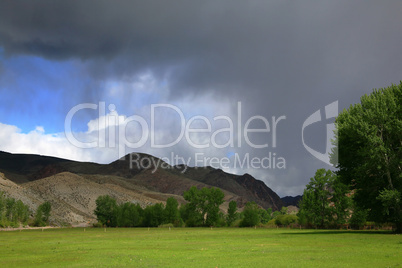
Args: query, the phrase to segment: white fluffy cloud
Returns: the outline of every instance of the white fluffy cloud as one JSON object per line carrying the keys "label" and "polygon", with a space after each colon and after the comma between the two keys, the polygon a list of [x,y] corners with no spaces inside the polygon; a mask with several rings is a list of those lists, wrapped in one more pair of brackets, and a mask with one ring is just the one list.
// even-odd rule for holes
{"label": "white fluffy cloud", "polygon": [[72,146],[65,137],[64,133],[58,133],[46,134],[44,128],[40,126],[28,133],[22,133],[20,129],[16,126],[4,124],[0,123],[0,150],[15,153],[22,153],[46,155],[82,161],[88,161],[93,160],[90,152]]}

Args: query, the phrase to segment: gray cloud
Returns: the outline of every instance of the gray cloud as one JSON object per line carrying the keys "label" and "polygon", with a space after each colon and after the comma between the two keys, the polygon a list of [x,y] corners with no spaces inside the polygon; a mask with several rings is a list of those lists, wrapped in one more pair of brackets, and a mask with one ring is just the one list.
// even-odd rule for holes
{"label": "gray cloud", "polygon": [[[56,61],[77,60],[82,62],[83,74],[93,78],[95,83],[79,90],[82,101],[97,101],[104,98],[105,93],[99,90],[101,82],[110,79],[118,80],[149,70],[160,80],[168,78],[169,86],[168,101],[177,102],[184,100],[196,102],[202,96],[210,94],[226,103],[233,103],[229,112],[236,120],[236,101],[242,101],[245,118],[258,114],[266,117],[286,115],[287,119],[278,127],[278,148],[268,148],[287,158],[288,168],[284,171],[271,170],[265,174],[261,171],[254,172],[281,194],[301,194],[302,187],[318,168],[324,165],[307,153],[301,143],[301,128],[304,121],[309,115],[338,99],[341,109],[359,101],[359,97],[375,88],[387,86],[400,81],[402,69],[400,47],[402,43],[402,18],[399,14],[402,6],[401,1],[323,1],[318,4],[314,1],[90,1],[65,2],[45,1],[26,2],[19,1],[3,1],[0,5],[0,44],[6,56],[33,55]],[[325,138],[325,122],[311,132],[308,140],[313,148],[321,148]],[[255,156],[264,156],[268,151],[254,149]],[[187,148],[177,147],[177,151],[190,154]],[[238,148],[244,154],[250,148]],[[265,137],[259,137],[256,142],[264,142]]]}

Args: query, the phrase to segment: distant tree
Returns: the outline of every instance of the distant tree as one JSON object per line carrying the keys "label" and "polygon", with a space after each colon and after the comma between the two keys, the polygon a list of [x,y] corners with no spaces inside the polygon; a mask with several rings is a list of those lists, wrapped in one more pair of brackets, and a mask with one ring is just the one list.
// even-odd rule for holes
{"label": "distant tree", "polygon": [[231,226],[233,222],[237,220],[238,216],[237,209],[237,203],[234,201],[230,201],[229,204],[229,206],[226,218],[227,224],[229,226]]}
{"label": "distant tree", "polygon": [[194,226],[210,226],[214,225],[218,222],[219,218],[219,207],[223,202],[224,194],[220,189],[216,188],[203,188],[199,190],[194,186],[189,189],[189,190],[184,192],[183,195],[184,199],[189,202],[183,207],[182,212],[187,225]]}
{"label": "distant tree", "polygon": [[7,198],[5,199],[6,207],[6,217],[9,221],[13,221],[13,219],[15,216],[15,208],[16,200],[13,198]]}
{"label": "distant tree", "polygon": [[169,197],[166,202],[166,204],[164,212],[164,223],[170,223],[174,224],[176,223],[180,220],[180,216],[178,206],[178,201],[173,197]]}
{"label": "distant tree", "polygon": [[25,223],[28,221],[29,217],[29,207],[26,205],[20,200],[18,200],[15,205],[16,205],[16,218],[18,222]]}
{"label": "distant tree", "polygon": [[43,203],[38,207],[40,207],[43,213],[43,221],[47,223],[48,223],[49,217],[50,217],[51,207],[51,203],[48,201],[47,201]]}
{"label": "distant tree", "polygon": [[5,217],[5,210],[6,206],[5,197],[3,192],[0,192],[0,226],[3,226],[3,222]]}
{"label": "distant tree", "polygon": [[367,220],[368,210],[362,210],[357,207],[356,206],[353,210],[353,212],[349,222],[352,228],[358,229],[365,225],[365,224]]}
{"label": "distant tree", "polygon": [[274,211],[272,214],[272,219],[274,219],[278,217],[280,215],[281,215],[283,214],[279,211]]}
{"label": "distant tree", "polygon": [[284,206],[280,209],[282,210],[280,211],[282,215],[286,215],[288,212],[288,208]]}
{"label": "distant tree", "polygon": [[205,201],[200,197],[200,190],[193,186],[189,190],[184,192],[183,195],[184,199],[189,202],[183,206],[180,210],[181,217],[185,221],[186,225],[190,227],[195,226],[202,226],[204,223],[204,219],[205,219],[204,215],[205,211],[204,204]]}
{"label": "distant tree", "polygon": [[268,214],[272,219],[272,208],[269,208],[266,210]]}
{"label": "distant tree", "polygon": [[226,215],[221,211],[219,211],[216,222],[214,222],[213,226],[219,227],[223,227],[227,226],[226,217],[225,217]]}
{"label": "distant tree", "polygon": [[368,210],[368,220],[380,222],[390,221],[396,224],[397,232],[402,233],[402,203],[401,199],[402,187],[402,115],[402,83],[374,91],[369,95],[362,96],[360,103],[353,105],[342,111],[336,119],[336,138],[334,142],[336,147],[331,156],[331,162],[339,167],[338,175],[341,181],[356,191],[353,198],[359,210]]}
{"label": "distant tree", "polygon": [[271,209],[268,211],[262,208],[261,207],[258,211],[259,217],[259,221],[263,224],[264,224],[268,223],[271,219],[271,215],[272,209]]}
{"label": "distant tree", "polygon": [[41,227],[39,226],[44,226],[46,225],[43,220],[43,214],[42,210],[38,209],[37,209],[35,214],[34,219],[33,225],[36,226]]}
{"label": "distant tree", "polygon": [[163,224],[163,215],[164,209],[163,204],[159,203],[149,206],[147,206],[144,210],[144,214],[143,225],[146,227],[157,227],[162,224]]}
{"label": "distant tree", "polygon": [[185,222],[186,227],[191,227],[202,226],[203,224],[203,219],[201,214],[198,210],[197,212],[196,206],[192,203],[188,203],[181,206],[180,205],[179,211],[181,219]]}
{"label": "distant tree", "polygon": [[[344,204],[348,205],[347,198],[346,193],[346,188],[342,187],[342,184],[336,182],[336,176],[331,170],[319,169],[313,178],[311,178],[309,183],[304,191],[298,216],[304,220],[306,220],[309,225],[316,226],[321,228],[326,227],[342,220],[338,218],[341,214],[340,211],[347,211],[348,207],[343,207]],[[346,217],[346,212],[341,215]],[[336,203],[332,202],[336,200]]]}
{"label": "distant tree", "polygon": [[258,225],[260,222],[259,213],[259,209],[260,209],[256,203],[254,202],[247,202],[243,211],[243,218],[239,225],[242,227],[250,227]]}
{"label": "distant tree", "polygon": [[219,221],[220,220],[219,209],[220,205],[225,201],[223,201],[224,197],[224,193],[218,188],[217,188],[211,187],[213,188],[204,188],[201,190],[207,196],[206,209],[206,219],[205,223],[207,226],[211,226],[216,225]]}
{"label": "distant tree", "polygon": [[97,218],[98,222],[104,225],[112,227],[118,226],[117,225],[118,207],[115,199],[107,195],[103,195],[105,196],[99,196],[96,200],[96,208],[94,212]]}
{"label": "distant tree", "polygon": [[140,219],[141,221],[139,210],[138,208],[139,206],[129,202],[128,202],[118,206],[118,213],[117,226],[122,227],[132,227],[139,226],[140,224]]}
{"label": "distant tree", "polygon": [[275,224],[281,226],[288,226],[293,223],[296,223],[298,219],[299,218],[295,215],[283,214],[279,215],[278,216],[275,220]]}
{"label": "distant tree", "polygon": [[37,226],[46,226],[48,223],[49,225],[49,220],[51,209],[51,205],[49,201],[47,201],[38,206],[38,207],[35,214],[34,221],[34,225]]}
{"label": "distant tree", "polygon": [[336,176],[332,182],[331,197],[330,201],[332,212],[332,221],[334,225],[341,225],[346,223],[350,215],[350,209],[352,206],[352,199],[348,195],[349,191],[347,185],[343,184]]}
{"label": "distant tree", "polygon": [[21,223],[24,224],[28,221],[29,215],[29,207],[20,200],[15,199],[10,197],[6,197],[6,195],[2,192],[0,192],[0,226],[6,227],[9,226],[17,226]]}
{"label": "distant tree", "polygon": [[187,226],[191,227],[192,226],[202,226],[204,223],[205,218],[204,216],[205,212],[204,203],[205,201],[202,200],[200,196],[200,191],[195,187],[191,187],[189,190],[184,192],[183,195],[184,199],[189,202],[183,207],[182,213]]}

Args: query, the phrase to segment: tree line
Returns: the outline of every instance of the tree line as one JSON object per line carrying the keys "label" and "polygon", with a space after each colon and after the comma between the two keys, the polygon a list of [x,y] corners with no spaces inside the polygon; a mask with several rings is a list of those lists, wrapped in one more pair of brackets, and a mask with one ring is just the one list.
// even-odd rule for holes
{"label": "tree line", "polygon": [[246,227],[255,226],[261,224],[266,224],[272,221],[280,225],[288,225],[296,222],[298,218],[294,215],[286,215],[286,209],[284,208],[280,211],[273,212],[271,208],[267,209],[263,209],[254,202],[247,202],[241,214],[238,210],[237,204],[234,200],[229,202],[228,210],[224,213],[219,209],[224,201],[224,194],[219,188],[205,188],[199,189],[194,186],[184,192],[183,196],[187,203],[180,206],[177,200],[173,197],[168,198],[165,206],[161,203],[153,204],[142,208],[140,205],[129,202],[118,204],[116,200],[110,196],[106,195],[98,197],[96,201],[96,208],[94,212],[98,221],[98,225],[112,227],[148,227],[169,226],[180,227],[184,226],[189,227],[208,227],[213,226],[217,227],[232,226]]}

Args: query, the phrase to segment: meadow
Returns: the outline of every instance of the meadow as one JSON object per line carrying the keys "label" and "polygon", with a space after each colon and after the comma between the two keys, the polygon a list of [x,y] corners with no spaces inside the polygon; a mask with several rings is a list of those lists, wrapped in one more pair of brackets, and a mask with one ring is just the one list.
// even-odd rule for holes
{"label": "meadow", "polygon": [[0,232],[0,267],[31,267],[38,266],[61,267],[87,266],[174,267],[402,267],[402,237],[382,231],[346,231],[279,229],[229,228],[163,228],[86,228],[63,228],[61,229],[29,230]]}

